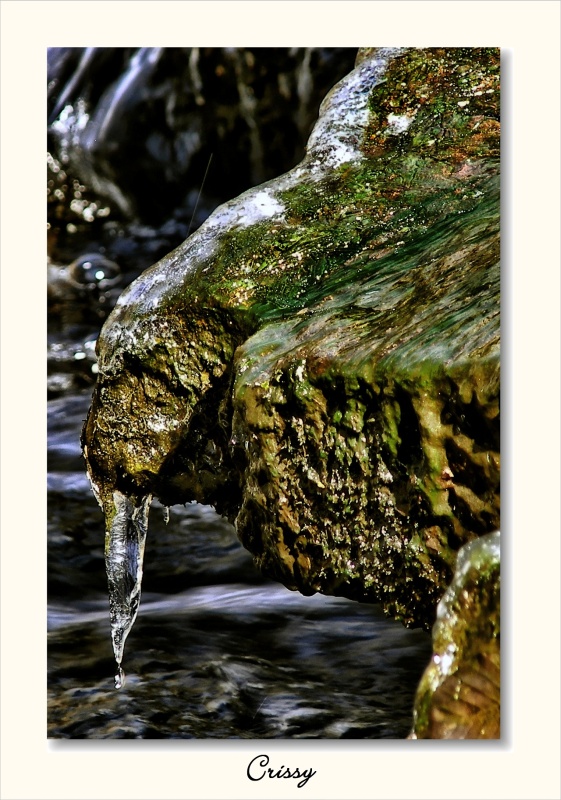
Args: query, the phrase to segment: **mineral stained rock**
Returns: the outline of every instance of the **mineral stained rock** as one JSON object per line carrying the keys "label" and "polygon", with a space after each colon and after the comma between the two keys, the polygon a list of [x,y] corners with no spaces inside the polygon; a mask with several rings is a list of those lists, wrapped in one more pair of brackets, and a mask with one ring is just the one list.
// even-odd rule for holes
{"label": "mineral stained rock", "polygon": [[414,731],[410,738],[453,739],[500,739],[500,533],[494,532],[465,545],[459,552],[454,579],[438,605],[437,618],[433,630],[433,657],[418,687],[414,715]]}
{"label": "mineral stained rock", "polygon": [[82,439],[91,483],[106,517],[106,543],[114,632],[131,627],[137,605],[149,497],[168,505],[194,500],[213,506],[236,523],[238,535],[266,574],[307,595],[318,591],[378,603],[407,625],[433,625],[436,606],[451,580],[460,546],[499,527],[499,104],[500,52],[492,48],[360,50],[355,69],[326,96],[301,165],[219,207],[193,236],[147,271],[124,292],[98,339],[99,376]]}

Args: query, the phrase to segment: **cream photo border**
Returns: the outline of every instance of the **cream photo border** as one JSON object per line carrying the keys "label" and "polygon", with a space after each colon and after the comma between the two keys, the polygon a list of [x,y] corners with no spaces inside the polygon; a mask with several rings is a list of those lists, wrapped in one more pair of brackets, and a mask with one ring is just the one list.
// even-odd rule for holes
{"label": "cream photo border", "polygon": [[[283,798],[447,798],[560,798],[559,657],[559,427],[560,310],[559,191],[560,4],[555,0],[454,1],[292,0],[185,2],[181,0],[62,2],[1,0],[1,51],[2,155],[1,174],[2,386],[2,612],[1,797],[7,800],[141,800]],[[504,479],[503,508],[503,739],[499,742],[221,740],[147,741],[46,740],[46,590],[45,215],[46,54],[47,46],[157,46],[500,46],[503,66],[502,229],[503,426]],[[250,782],[245,775],[248,762],[260,753],[269,753],[274,764],[310,766],[318,773],[303,788],[284,781]]]}

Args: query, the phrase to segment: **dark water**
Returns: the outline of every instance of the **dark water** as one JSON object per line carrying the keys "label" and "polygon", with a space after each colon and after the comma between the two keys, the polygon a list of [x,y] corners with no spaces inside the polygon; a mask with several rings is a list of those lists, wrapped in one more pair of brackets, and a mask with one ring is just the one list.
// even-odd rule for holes
{"label": "dark water", "polygon": [[430,655],[430,636],[419,630],[411,631],[385,618],[376,607],[323,596],[305,597],[262,579],[236,538],[233,528],[209,508],[193,505],[172,508],[167,526],[162,507],[154,502],[146,550],[143,598],[139,615],[125,648],[126,685],[119,692],[112,687],[115,667],[111,645],[103,556],[103,520],[82,469],[78,440],[80,426],[89,402],[89,391],[65,394],[49,402],[48,544],[49,594],[48,621],[48,737],[62,738],[404,738],[410,729],[414,690]]}

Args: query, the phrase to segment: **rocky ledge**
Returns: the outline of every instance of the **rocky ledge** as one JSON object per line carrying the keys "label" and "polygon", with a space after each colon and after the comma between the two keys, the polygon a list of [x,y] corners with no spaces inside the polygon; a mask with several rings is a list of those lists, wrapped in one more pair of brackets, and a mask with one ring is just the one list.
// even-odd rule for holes
{"label": "rocky ledge", "polygon": [[106,517],[106,550],[114,644],[118,662],[138,605],[149,502],[154,495],[166,506],[194,500],[214,506],[235,523],[239,537],[266,574],[305,594],[320,592],[381,604],[385,611],[409,625],[432,626],[438,603],[452,579],[460,547],[499,528],[499,333],[499,108],[500,52],[494,48],[378,49],[360,50],[355,69],[326,96],[302,163],[289,173],[249,191],[217,209],[196,233],[134,282],[122,295],[98,339],[99,376],[82,438],[91,483]]}

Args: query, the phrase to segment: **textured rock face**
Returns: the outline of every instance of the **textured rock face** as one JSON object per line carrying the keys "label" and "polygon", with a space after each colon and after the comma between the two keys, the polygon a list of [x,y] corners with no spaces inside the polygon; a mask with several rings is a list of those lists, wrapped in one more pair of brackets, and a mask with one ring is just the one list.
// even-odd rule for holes
{"label": "textured rock face", "polygon": [[433,657],[419,685],[415,706],[413,738],[458,739],[500,739],[500,534],[495,532],[470,543],[460,550],[454,579],[438,606],[437,620],[433,629]]}
{"label": "textured rock face", "polygon": [[166,505],[195,499],[212,505],[236,522],[239,537],[266,573],[303,593],[321,592],[376,602],[407,624],[432,625],[437,603],[451,579],[459,547],[499,526],[499,51],[490,49],[377,50],[360,52],[356,69],[325,98],[302,165],[220,207],[191,238],[144,274],[121,297],[98,342],[99,377],[84,433],[84,449],[92,484],[106,515],[107,553],[116,535],[133,543],[124,559],[124,573],[137,576],[138,549],[142,550],[146,499],[155,494]]}

